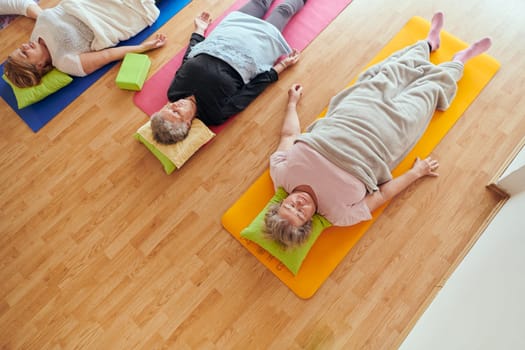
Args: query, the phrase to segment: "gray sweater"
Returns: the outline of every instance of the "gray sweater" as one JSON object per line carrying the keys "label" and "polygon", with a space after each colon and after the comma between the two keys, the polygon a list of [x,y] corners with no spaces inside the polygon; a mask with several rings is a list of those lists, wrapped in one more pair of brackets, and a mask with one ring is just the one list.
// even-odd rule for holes
{"label": "gray sweater", "polygon": [[189,59],[203,53],[218,58],[227,63],[239,73],[245,84],[251,81],[256,75],[269,70],[280,56],[291,53],[290,47],[278,29],[271,24],[265,21],[247,14],[238,11],[234,11],[223,19],[220,23],[210,34],[206,39],[192,48]]}

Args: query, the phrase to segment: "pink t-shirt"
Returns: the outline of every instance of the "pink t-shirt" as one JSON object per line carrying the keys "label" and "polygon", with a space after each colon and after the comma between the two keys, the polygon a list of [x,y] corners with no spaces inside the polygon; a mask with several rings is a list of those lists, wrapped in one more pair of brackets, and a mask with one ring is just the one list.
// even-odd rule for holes
{"label": "pink t-shirt", "polygon": [[275,188],[282,187],[289,193],[299,185],[309,185],[317,196],[318,204],[318,212],[330,221],[333,225],[342,226],[350,226],[362,221],[371,219],[371,213],[364,200],[366,193],[365,185],[352,175],[339,168],[303,142],[296,142],[288,151],[277,151],[270,156],[270,172]]}

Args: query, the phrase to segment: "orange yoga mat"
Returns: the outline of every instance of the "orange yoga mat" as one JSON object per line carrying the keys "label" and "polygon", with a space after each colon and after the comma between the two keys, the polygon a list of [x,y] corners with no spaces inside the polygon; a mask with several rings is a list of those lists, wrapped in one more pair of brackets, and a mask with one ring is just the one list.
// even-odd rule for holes
{"label": "orange yoga mat", "polygon": [[[317,240],[305,259],[299,271],[295,276],[275,258],[256,244],[240,237],[240,233],[254,219],[274,193],[273,185],[267,169],[222,217],[222,224],[232,235],[299,297],[308,298],[313,295],[386,207],[386,205],[374,212],[372,220],[349,227],[332,227],[324,231]],[[469,105],[500,68],[499,62],[487,54],[483,54],[468,61],[465,66],[463,78],[458,83],[458,93],[450,108],[444,112],[437,111],[424,135],[412,150],[393,172],[394,177],[400,175],[411,167],[416,157],[424,158],[428,155],[460,117]],[[426,37],[430,26],[429,22],[419,17],[413,17],[368,65],[377,63],[396,51]],[[450,60],[454,53],[467,47],[466,43],[446,32],[442,32],[440,48],[430,56],[433,63],[437,63]]]}

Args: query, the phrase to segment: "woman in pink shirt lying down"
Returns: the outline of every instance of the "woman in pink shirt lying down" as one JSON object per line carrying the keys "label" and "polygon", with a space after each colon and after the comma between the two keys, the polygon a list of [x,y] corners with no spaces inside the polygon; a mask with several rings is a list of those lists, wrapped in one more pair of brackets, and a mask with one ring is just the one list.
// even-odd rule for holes
{"label": "woman in pink shirt lying down", "polygon": [[305,133],[301,132],[296,106],[302,95],[304,89],[297,83],[288,90],[289,98],[278,147],[270,158],[270,174],[276,189],[281,186],[289,195],[282,202],[271,207],[265,216],[266,234],[287,247],[299,245],[305,241],[310,233],[312,216],[317,212],[337,226],[349,226],[371,218],[371,212],[401,192],[420,177],[437,176],[438,161],[429,157],[422,160],[417,158],[411,169],[397,178],[392,178],[391,172],[405,157],[424,133],[436,109],[446,110],[456,95],[457,81],[462,77],[465,61],[490,49],[491,42],[490,38],[484,38],[466,49],[455,54],[451,61],[435,65],[429,59],[431,53],[439,48],[443,14],[439,12],[433,16],[428,37],[393,54],[383,61],[371,67],[361,74],[355,84],[333,97],[326,115],[309,126]]}

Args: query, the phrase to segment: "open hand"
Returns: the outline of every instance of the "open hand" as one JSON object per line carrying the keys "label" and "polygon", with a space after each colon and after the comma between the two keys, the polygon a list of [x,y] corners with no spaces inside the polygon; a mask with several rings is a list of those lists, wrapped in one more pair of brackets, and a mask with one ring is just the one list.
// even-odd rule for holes
{"label": "open hand", "polygon": [[418,177],[431,176],[437,176],[440,175],[434,171],[437,170],[439,166],[439,162],[437,160],[430,158],[432,157],[427,157],[426,159],[422,160],[418,157],[415,162],[412,168],[418,175]]}
{"label": "open hand", "polygon": [[209,26],[212,20],[210,14],[207,12],[203,12],[198,16],[196,17],[194,21],[195,27],[195,32],[204,35],[205,32]]}
{"label": "open hand", "polygon": [[157,33],[155,37],[153,39],[146,41],[141,44],[144,52],[155,49],[159,48],[165,45],[167,39],[166,35],[165,35],[161,33]]}

